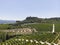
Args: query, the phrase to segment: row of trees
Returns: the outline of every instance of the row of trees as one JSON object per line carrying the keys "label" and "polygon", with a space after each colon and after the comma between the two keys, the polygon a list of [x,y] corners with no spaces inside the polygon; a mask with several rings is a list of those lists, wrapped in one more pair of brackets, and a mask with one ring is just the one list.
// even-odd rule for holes
{"label": "row of trees", "polygon": [[0,42],[3,42],[11,38],[16,37],[16,35],[11,34],[13,35],[8,34],[10,33],[4,32],[0,32]]}
{"label": "row of trees", "polygon": [[7,37],[6,33],[0,32],[0,42],[4,42],[7,38],[5,37]]}

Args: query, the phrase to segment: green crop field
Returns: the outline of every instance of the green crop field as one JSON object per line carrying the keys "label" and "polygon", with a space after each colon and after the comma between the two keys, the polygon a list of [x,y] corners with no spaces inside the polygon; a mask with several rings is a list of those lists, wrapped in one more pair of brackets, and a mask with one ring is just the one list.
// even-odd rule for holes
{"label": "green crop field", "polygon": [[36,30],[41,31],[52,31],[52,24],[42,23],[40,24],[34,24],[24,25],[27,27],[35,28]]}
{"label": "green crop field", "polygon": [[[49,44],[54,45],[54,44],[58,44],[59,45],[58,43],[58,40],[60,40],[60,24],[55,24],[55,33],[52,33],[52,28],[54,27],[52,25],[51,23],[40,23],[40,24],[27,24],[28,25],[18,26],[18,28],[21,28],[22,27],[22,28],[31,28],[32,30],[33,28],[36,29],[37,32],[34,32],[32,34],[16,34],[16,35],[14,35],[16,32],[14,33],[14,32],[8,32],[7,34],[6,32],[0,32],[0,39],[1,41],[0,41],[0,45],[49,45]],[[0,25],[0,28],[1,28],[0,31],[2,28],[1,27],[3,27],[3,29],[5,29],[6,30],[8,26],[10,28],[11,25],[7,25],[5,24],[5,25],[2,25],[2,26]],[[15,29],[16,27],[14,27]],[[12,30],[13,28],[11,28]],[[8,37],[8,39],[6,37]],[[49,43],[49,44],[46,44]],[[13,27],[13,26],[12,27]],[[42,42],[43,42],[43,43]]]}
{"label": "green crop field", "polygon": [[[37,29],[36,30],[45,32],[46,31],[52,31],[53,25],[54,24],[46,23],[41,23],[39,24],[32,24],[24,25],[25,27],[29,27]],[[60,32],[60,24],[55,24],[55,30],[56,32]]]}

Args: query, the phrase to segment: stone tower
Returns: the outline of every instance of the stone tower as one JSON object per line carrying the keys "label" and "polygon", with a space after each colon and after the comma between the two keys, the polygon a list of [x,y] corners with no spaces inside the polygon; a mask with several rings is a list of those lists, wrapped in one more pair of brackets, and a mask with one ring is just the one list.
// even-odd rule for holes
{"label": "stone tower", "polygon": [[53,24],[52,34],[53,33],[55,32],[55,25]]}

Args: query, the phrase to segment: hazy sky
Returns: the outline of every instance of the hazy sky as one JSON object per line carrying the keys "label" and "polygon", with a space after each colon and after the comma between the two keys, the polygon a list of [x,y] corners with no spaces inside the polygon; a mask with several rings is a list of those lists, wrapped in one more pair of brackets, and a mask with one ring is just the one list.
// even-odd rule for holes
{"label": "hazy sky", "polygon": [[33,16],[43,18],[56,17],[60,17],[60,0],[0,0],[0,19],[7,20],[22,20],[26,18],[28,16]]}

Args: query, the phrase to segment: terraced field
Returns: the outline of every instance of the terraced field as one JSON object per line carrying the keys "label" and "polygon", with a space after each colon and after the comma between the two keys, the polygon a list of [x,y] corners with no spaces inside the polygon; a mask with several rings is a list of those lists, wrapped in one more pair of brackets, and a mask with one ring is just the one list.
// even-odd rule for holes
{"label": "terraced field", "polygon": [[[25,35],[17,36],[8,40],[4,42],[1,42],[0,44],[3,45],[45,45],[52,44],[50,45],[54,44],[57,44],[58,43],[58,39],[57,35],[59,34],[54,34],[48,33],[50,34],[46,33],[44,34],[37,34]],[[56,36],[57,38],[55,41]]]}
{"label": "terraced field", "polygon": [[[23,25],[24,28],[29,28],[34,29],[32,28],[36,29],[37,32],[32,32],[32,34],[18,34],[12,38],[9,39],[3,42],[0,42],[0,45],[60,45],[59,42],[60,44],[59,39],[60,41],[60,27],[59,29],[60,25],[60,24],[55,24],[55,33],[52,33],[52,24],[44,23],[40,24],[33,24]],[[14,32],[10,33],[12,32],[8,33],[9,34],[13,35]],[[16,32],[15,31],[15,33],[16,33]]]}

